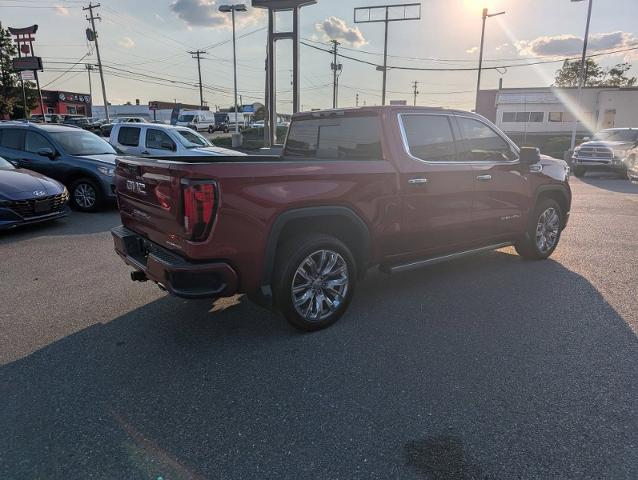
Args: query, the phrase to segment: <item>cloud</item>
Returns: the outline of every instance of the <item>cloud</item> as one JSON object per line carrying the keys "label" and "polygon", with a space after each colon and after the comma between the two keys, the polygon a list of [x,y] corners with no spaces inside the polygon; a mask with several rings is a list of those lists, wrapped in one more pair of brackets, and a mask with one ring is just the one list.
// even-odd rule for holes
{"label": "cloud", "polygon": [[118,40],[118,45],[119,45],[124,48],[129,49],[133,48],[135,46],[135,42],[129,37],[123,37]]}
{"label": "cloud", "polygon": [[361,32],[358,27],[349,27],[346,22],[338,17],[330,16],[322,22],[315,25],[315,30],[323,34],[324,40],[336,40],[351,44],[352,46],[359,47],[368,43]]}
{"label": "cloud", "polygon": [[69,16],[70,14],[69,9],[66,7],[60,5],[56,5],[55,8],[57,14],[63,16]]}
{"label": "cloud", "polygon": [[471,54],[478,52],[479,48],[478,46],[475,46],[470,48],[465,51],[466,53]]}
{"label": "cloud", "polygon": [[[216,0],[176,0],[170,5],[170,9],[183,21],[190,27],[231,27],[231,15],[219,12]],[[236,16],[236,23],[241,27],[247,25],[256,23],[265,16],[265,10],[253,8],[249,7],[247,12],[238,13]]]}
{"label": "cloud", "polygon": [[[530,41],[518,41],[515,45],[520,55],[538,57],[555,57],[560,58],[578,55],[582,52],[583,44],[583,38],[573,35],[564,34],[553,36],[542,36]],[[628,48],[634,46],[638,46],[638,37],[631,33],[619,31],[606,33],[594,34],[590,36],[588,46],[588,52],[603,50]]]}

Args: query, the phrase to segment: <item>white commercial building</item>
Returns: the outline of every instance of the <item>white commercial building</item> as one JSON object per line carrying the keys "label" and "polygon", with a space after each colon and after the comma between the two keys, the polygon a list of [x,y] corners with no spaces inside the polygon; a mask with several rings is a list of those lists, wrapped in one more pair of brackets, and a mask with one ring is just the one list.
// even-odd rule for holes
{"label": "white commercial building", "polygon": [[576,121],[578,134],[588,134],[605,128],[622,127],[638,127],[638,88],[590,87],[582,89],[581,108],[578,108],[578,90],[574,88],[564,88],[545,87],[541,88],[511,88],[481,91],[479,106],[479,112],[494,122],[506,133],[519,134],[561,135],[570,133]]}

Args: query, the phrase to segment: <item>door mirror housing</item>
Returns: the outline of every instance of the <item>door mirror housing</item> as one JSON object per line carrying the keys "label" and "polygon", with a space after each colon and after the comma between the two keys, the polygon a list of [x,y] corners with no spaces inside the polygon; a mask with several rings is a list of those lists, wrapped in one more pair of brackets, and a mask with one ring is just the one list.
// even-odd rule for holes
{"label": "door mirror housing", "polygon": [[526,165],[533,165],[541,161],[540,150],[535,147],[522,147],[520,150],[520,160],[521,164]]}
{"label": "door mirror housing", "polygon": [[42,148],[37,151],[37,155],[49,158],[51,160],[55,159],[56,155],[56,153],[52,148],[48,147],[43,147],[45,148]]}

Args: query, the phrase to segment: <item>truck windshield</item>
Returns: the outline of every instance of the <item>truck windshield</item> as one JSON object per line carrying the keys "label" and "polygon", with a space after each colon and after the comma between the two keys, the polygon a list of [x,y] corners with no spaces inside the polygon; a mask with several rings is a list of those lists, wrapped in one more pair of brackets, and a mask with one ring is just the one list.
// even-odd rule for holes
{"label": "truck windshield", "polygon": [[112,146],[104,140],[93,133],[81,130],[73,130],[75,131],[55,132],[50,133],[50,136],[61,146],[65,153],[78,156],[83,155],[116,154]]}
{"label": "truck windshield", "polygon": [[329,160],[382,160],[382,155],[380,137],[380,128],[378,116],[339,117],[296,119],[292,122],[283,157],[292,157],[324,159]]}
{"label": "truck windshield", "polygon": [[178,122],[192,122],[194,118],[194,115],[179,115],[178,118]]}
{"label": "truck windshield", "polygon": [[183,130],[179,129],[178,132],[180,136],[179,140],[186,148],[190,148],[205,147],[212,146],[212,144],[202,136],[195,132],[190,130]]}
{"label": "truck windshield", "polygon": [[638,141],[638,130],[605,130],[597,133],[593,138],[593,140],[602,141],[627,142],[634,142]]}

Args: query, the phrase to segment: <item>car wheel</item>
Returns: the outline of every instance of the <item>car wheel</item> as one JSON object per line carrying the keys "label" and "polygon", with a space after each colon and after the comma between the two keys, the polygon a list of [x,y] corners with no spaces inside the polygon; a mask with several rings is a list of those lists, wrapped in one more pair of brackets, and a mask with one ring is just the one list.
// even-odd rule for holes
{"label": "car wheel", "polygon": [[210,134],[214,133],[214,128],[211,126],[209,126],[208,129],[208,133]]}
{"label": "car wheel", "polygon": [[355,261],[348,247],[341,241],[331,236],[320,234],[309,234],[292,238],[279,251],[276,263],[274,288],[276,304],[289,323],[299,329],[306,331],[315,331],[328,327],[337,321],[347,309],[355,290],[357,275]]}
{"label": "car wheel", "polygon": [[563,225],[563,213],[559,204],[555,201],[551,199],[544,199],[537,204],[529,224],[528,230],[524,238],[514,246],[519,255],[526,259],[539,260],[548,258],[555,250],[559,242]]}
{"label": "car wheel", "polygon": [[584,168],[580,167],[575,167],[573,170],[574,175],[579,178],[582,178],[585,174],[586,170]]}
{"label": "car wheel", "polygon": [[95,181],[87,178],[81,178],[72,183],[70,190],[71,204],[75,209],[86,212],[94,212],[99,210],[103,202],[103,195],[101,190]]}

